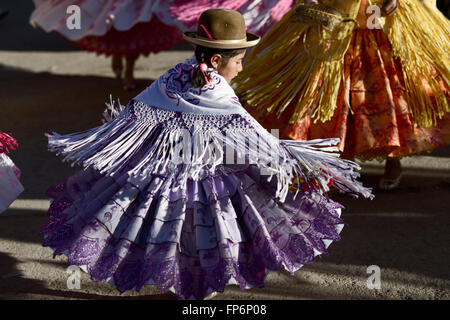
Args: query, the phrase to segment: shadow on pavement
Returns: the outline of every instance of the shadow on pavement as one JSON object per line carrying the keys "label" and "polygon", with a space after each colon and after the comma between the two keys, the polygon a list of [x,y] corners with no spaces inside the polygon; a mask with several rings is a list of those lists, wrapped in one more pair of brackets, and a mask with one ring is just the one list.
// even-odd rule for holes
{"label": "shadow on pavement", "polygon": [[450,149],[447,145],[446,147],[440,147],[435,149],[429,154],[426,155],[437,157],[443,157],[450,158]]}
{"label": "shadow on pavement", "polygon": [[75,172],[76,168],[71,168],[68,164],[64,164],[56,155],[47,151],[47,143],[46,132],[71,133],[85,130],[102,124],[102,114],[106,107],[105,102],[110,102],[110,94],[115,101],[120,100],[121,104],[127,104],[129,100],[152,83],[153,79],[137,80],[137,91],[129,92],[123,91],[120,81],[111,78],[91,76],[69,76],[55,75],[48,73],[33,73],[18,69],[7,68],[0,65],[0,69],[7,69],[0,73],[0,86],[8,89],[0,91],[0,101],[2,101],[2,117],[0,117],[0,127],[2,131],[9,132],[17,139],[19,146],[16,151],[11,152],[10,156],[22,172],[21,180],[26,190],[19,197],[25,199],[43,199],[45,191],[48,187],[59,183],[65,177]]}
{"label": "shadow on pavement", "polygon": [[0,252],[0,300],[15,299],[29,299],[29,297],[36,296],[40,299],[46,299],[50,298],[55,299],[81,299],[104,300],[175,300],[178,298],[172,293],[164,293],[152,295],[132,296],[127,296],[119,295],[119,293],[115,296],[87,293],[79,291],[70,291],[49,289],[47,284],[43,281],[34,279],[25,278],[17,266],[20,261],[16,259],[8,254]]}
{"label": "shadow on pavement", "polygon": [[[347,224],[341,233],[342,239],[332,244],[329,249],[329,255],[320,257],[318,261],[339,265],[345,265],[364,266],[377,265],[381,268],[390,268],[430,277],[444,279],[450,279],[450,272],[448,268],[450,256],[450,236],[449,232],[450,220],[447,210],[450,205],[450,200],[448,196],[449,184],[443,189],[433,187],[421,189],[420,192],[400,191],[395,193],[375,192],[375,200],[360,199],[354,199],[348,196],[337,194],[330,195],[332,199],[344,205],[342,217]],[[42,238],[39,234],[40,227],[47,221],[46,212],[29,211],[30,215],[26,215],[26,210],[8,209],[5,216],[0,216],[0,238],[20,242],[42,244]],[[377,176],[370,176],[365,175],[362,180],[376,180]],[[56,174],[62,179],[64,171]],[[316,266],[313,264],[310,268],[314,271]],[[51,261],[51,253],[47,262]]]}
{"label": "shadow on pavement", "polygon": [[[450,182],[435,180],[435,184],[428,187],[415,186],[412,191],[405,180],[403,187],[393,192],[375,192],[375,199],[371,201],[364,199],[354,199],[340,195],[332,198],[345,206],[342,217],[348,225],[341,232],[342,239],[330,246],[330,255],[323,258],[324,261],[340,264],[359,265],[366,266],[377,265],[381,268],[392,268],[426,276],[444,279],[450,279],[450,270],[448,266],[450,259],[450,235],[449,231],[450,223],[450,216],[447,211],[450,206],[450,196],[449,198]],[[415,181],[414,177],[410,176],[411,181]]]}
{"label": "shadow on pavement", "polygon": [[[36,290],[36,291],[40,291],[44,289],[43,281],[32,279],[24,278],[22,272],[17,267],[19,260],[6,253],[0,252],[0,300],[6,298],[10,299],[14,299],[16,294],[22,290],[25,292]],[[8,294],[8,298],[2,295],[6,292],[10,292],[13,287],[12,294]]]}

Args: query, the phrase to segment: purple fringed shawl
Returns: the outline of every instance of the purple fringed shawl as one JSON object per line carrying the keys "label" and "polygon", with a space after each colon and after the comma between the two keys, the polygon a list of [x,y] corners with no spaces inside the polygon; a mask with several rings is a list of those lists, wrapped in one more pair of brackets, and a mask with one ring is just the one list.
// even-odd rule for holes
{"label": "purple fringed shawl", "polygon": [[238,163],[256,164],[264,174],[277,177],[277,187],[276,196],[283,202],[294,178],[305,181],[309,188],[326,192],[330,189],[327,184],[331,176],[335,187],[344,192],[372,198],[371,190],[362,186],[357,180],[359,165],[351,161],[340,159],[337,147],[338,139],[328,139],[308,141],[279,140],[262,127],[241,105],[233,90],[224,78],[215,72],[211,71],[212,82],[202,88],[193,88],[191,79],[193,69],[198,65],[194,57],[172,68],[141,93],[129,102],[127,106],[114,107],[113,103],[108,105],[111,115],[106,115],[107,120],[103,125],[81,133],[62,135],[55,133],[47,134],[49,141],[49,149],[65,156],[63,160],[89,167],[93,167],[101,173],[109,175],[122,174],[125,169],[131,180],[137,183],[150,174],[168,173],[179,188],[185,188],[188,177],[197,180]]}

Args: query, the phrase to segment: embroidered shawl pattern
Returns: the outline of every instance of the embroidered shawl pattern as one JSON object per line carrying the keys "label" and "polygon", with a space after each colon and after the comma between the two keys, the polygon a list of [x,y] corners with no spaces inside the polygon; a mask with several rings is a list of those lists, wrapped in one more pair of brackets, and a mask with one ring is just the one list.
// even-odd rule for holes
{"label": "embroidered shawl pattern", "polygon": [[[277,179],[276,196],[283,202],[294,179],[305,182],[309,190],[329,191],[329,181],[340,190],[356,196],[360,193],[366,197],[373,197],[370,190],[357,181],[359,165],[348,160],[340,159],[337,147],[338,139],[330,139],[306,141],[279,140],[260,125],[241,105],[233,90],[224,78],[214,71],[210,70],[212,82],[202,88],[193,88],[192,83],[192,71],[198,65],[194,57],[175,66],[159,78],[150,86],[124,106],[115,107],[112,100],[105,112],[105,124],[84,132],[65,135],[54,133],[47,134],[49,141],[49,149],[65,156],[64,160],[87,167],[92,167],[104,174],[113,175],[126,171],[134,184],[145,183],[146,177],[152,174],[169,173],[174,185],[184,188],[188,179],[198,180],[207,175],[212,175],[230,170],[237,164],[257,165],[261,172]],[[305,192],[298,187],[297,192]]]}

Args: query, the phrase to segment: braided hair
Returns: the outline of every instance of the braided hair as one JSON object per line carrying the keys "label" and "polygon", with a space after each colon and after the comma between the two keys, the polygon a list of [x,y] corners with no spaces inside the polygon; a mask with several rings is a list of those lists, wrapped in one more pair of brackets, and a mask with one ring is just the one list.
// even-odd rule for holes
{"label": "braided hair", "polygon": [[224,66],[228,64],[229,59],[242,53],[246,50],[244,49],[223,49],[211,48],[200,46],[196,46],[195,52],[195,56],[198,62],[199,66],[194,69],[192,79],[193,86],[201,88],[206,84],[206,82],[202,72],[200,69],[200,64],[205,63],[210,69],[212,66],[210,62],[211,58],[215,53],[221,55],[221,62]]}

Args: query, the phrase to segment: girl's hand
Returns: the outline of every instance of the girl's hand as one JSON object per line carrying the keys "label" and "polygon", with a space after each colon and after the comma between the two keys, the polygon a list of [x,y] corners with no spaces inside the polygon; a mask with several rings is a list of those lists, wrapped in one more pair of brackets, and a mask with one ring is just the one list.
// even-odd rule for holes
{"label": "girl's hand", "polygon": [[394,13],[398,6],[398,1],[400,0],[385,0],[381,9],[383,15],[388,16],[392,15]]}

